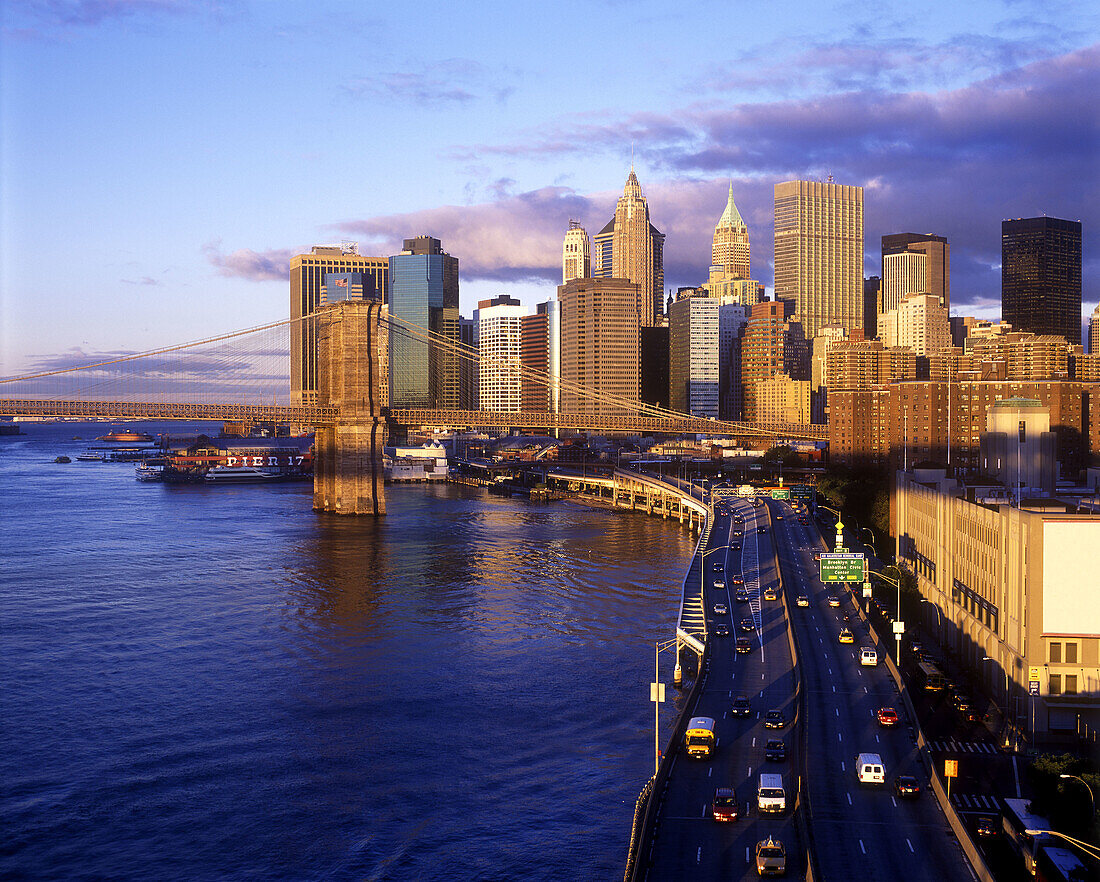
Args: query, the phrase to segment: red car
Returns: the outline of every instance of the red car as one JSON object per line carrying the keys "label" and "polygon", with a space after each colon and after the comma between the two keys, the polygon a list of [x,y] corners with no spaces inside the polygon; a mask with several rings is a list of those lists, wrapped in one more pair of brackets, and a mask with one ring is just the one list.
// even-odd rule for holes
{"label": "red car", "polygon": [[885,727],[892,727],[897,725],[899,721],[899,716],[894,708],[886,707],[878,709],[877,718],[879,724]]}
{"label": "red car", "polygon": [[733,788],[718,787],[712,803],[712,815],[715,821],[730,822],[737,820],[739,816],[736,793]]}

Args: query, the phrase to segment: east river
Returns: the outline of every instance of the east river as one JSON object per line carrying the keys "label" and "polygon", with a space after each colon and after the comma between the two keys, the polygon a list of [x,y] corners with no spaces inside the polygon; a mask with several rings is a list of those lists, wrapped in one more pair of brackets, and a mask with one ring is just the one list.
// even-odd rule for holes
{"label": "east river", "polygon": [[391,486],[383,519],[345,519],[311,512],[311,484],[171,486],[135,482],[133,465],[74,461],[107,424],[26,425],[24,437],[0,437],[0,671],[0,877],[7,879],[327,879],[621,879],[635,798],[653,766],[653,705],[648,702],[655,642],[673,636],[679,590],[695,537],[675,522],[566,502],[540,505],[457,486]]}

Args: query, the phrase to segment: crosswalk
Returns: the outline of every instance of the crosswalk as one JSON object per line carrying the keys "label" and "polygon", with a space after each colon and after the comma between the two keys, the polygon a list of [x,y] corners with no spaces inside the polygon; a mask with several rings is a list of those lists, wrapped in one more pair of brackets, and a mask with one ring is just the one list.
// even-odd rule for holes
{"label": "crosswalk", "polygon": [[929,741],[929,747],[933,752],[948,753],[968,753],[997,755],[998,751],[993,744],[986,742],[973,742],[959,741],[955,739]]}
{"label": "crosswalk", "polygon": [[1002,808],[1000,797],[984,794],[951,794],[951,802],[959,812],[1000,812]]}

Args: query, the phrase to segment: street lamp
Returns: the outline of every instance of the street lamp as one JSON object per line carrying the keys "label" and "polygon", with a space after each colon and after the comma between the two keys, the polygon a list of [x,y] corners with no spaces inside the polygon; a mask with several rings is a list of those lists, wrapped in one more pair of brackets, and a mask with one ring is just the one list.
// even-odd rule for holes
{"label": "street lamp", "polygon": [[[900,651],[902,636],[902,632],[899,628],[899,624],[903,629],[904,623],[901,613],[900,602],[900,587],[902,572],[896,565],[891,564],[876,573],[882,580],[895,585],[897,590],[896,605],[896,618],[893,625],[896,643],[896,662],[900,669]],[[884,571],[889,569],[894,569],[898,576],[896,580],[886,576]]]}
{"label": "street lamp", "polygon": [[651,699],[655,706],[655,725],[654,758],[655,762],[654,777],[658,772],[661,755],[660,748],[660,722],[659,711],[660,705],[665,699],[665,684],[661,682],[659,671],[659,652],[677,646],[676,669],[679,674],[679,654],[678,647],[679,643],[678,639],[655,643],[655,679],[651,686]]}
{"label": "street lamp", "polygon": [[[1005,680],[1005,694],[1006,692],[1004,711],[1004,717],[1007,723],[1009,717],[1011,702],[1011,690],[1007,668],[1001,665]],[[996,662],[997,660],[988,656],[984,656],[982,661],[991,662]],[[1009,737],[1006,731],[1005,744],[1006,749],[1009,745]],[[1013,733],[1015,733],[1015,720],[1011,720]]]}
{"label": "street lamp", "polygon": [[1100,860],[1100,851],[1095,846],[1066,835],[1057,831],[1046,829],[1025,829],[1024,833],[1032,837],[1044,834],[1052,835],[1064,839],[1073,844],[1090,856],[1096,860]]}
{"label": "street lamp", "polygon": [[1090,800],[1090,806],[1092,810],[1090,817],[1090,824],[1092,818],[1095,814],[1095,802],[1093,793],[1090,786],[1081,778],[1077,776],[1068,774],[1060,774],[1060,779],[1073,779],[1078,781],[1084,785],[1089,794]]}

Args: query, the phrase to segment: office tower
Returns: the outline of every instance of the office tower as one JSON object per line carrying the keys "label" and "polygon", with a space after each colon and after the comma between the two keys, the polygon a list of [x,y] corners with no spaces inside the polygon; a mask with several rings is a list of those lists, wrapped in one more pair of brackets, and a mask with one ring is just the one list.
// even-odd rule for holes
{"label": "office tower", "polygon": [[668,314],[669,336],[669,408],[682,413],[717,419],[719,411],[719,301],[708,297],[689,297],[672,303]]}
{"label": "office tower", "polygon": [[[386,258],[360,256],[357,243],[346,242],[341,244],[313,246],[310,253],[292,256],[290,263],[290,335],[291,399],[293,404],[310,404],[316,402],[318,374],[316,321],[310,318],[324,303],[326,275],[358,273],[358,287],[352,292],[368,299],[385,299],[388,265]],[[334,293],[343,286],[334,286]]]}
{"label": "office tower", "polygon": [[1100,303],[1094,309],[1089,319],[1088,340],[1088,354],[1100,354]]}
{"label": "office tower", "polygon": [[788,318],[792,306],[781,302],[770,301],[754,305],[741,336],[741,377],[743,418],[749,422],[757,421],[755,384],[781,373],[799,380],[808,379],[808,346],[800,324]]}
{"label": "office tower", "polygon": [[519,412],[521,403],[521,376],[520,369],[522,321],[527,311],[517,299],[502,294],[497,297],[480,301],[474,317],[478,328],[479,380],[479,400],[481,409],[497,412]]}
{"label": "office tower", "polygon": [[522,408],[523,412],[554,413],[559,412],[560,380],[560,304],[554,300],[536,304],[536,313],[523,316],[521,324],[521,364],[522,368],[521,389]]}
{"label": "office tower", "polygon": [[810,380],[795,380],[782,372],[770,378],[758,381],[755,385],[755,422],[767,425],[778,425],[807,424],[811,422]]}
{"label": "office tower", "polygon": [[652,225],[646,200],[632,166],[614,216],[594,238],[595,258],[592,275],[601,278],[626,279],[640,287],[640,314],[643,327],[653,326],[661,312],[664,283],[663,262],[664,235]]}
{"label": "office tower", "polygon": [[738,277],[716,266],[711,266],[708,279],[700,288],[709,296],[717,299],[726,304],[738,304],[749,308],[756,303],[763,302],[765,298],[765,286],[757,281]]}
{"label": "office tower", "polygon": [[1015,330],[1058,335],[1075,344],[1081,343],[1081,223],[1052,217],[1038,217],[1002,221],[1002,320],[1010,323]]}
{"label": "office tower", "polygon": [[876,335],[882,285],[882,279],[878,276],[871,276],[864,279],[863,288],[863,327],[865,339],[871,339]]}
{"label": "office tower", "polygon": [[881,308],[881,312],[896,310],[904,299],[911,294],[929,293],[927,289],[927,255],[917,252],[901,251],[883,256]]}
{"label": "office tower", "polygon": [[389,258],[390,370],[390,401],[393,408],[457,409],[459,405],[458,345],[459,341],[459,261],[442,250],[440,240],[425,235],[405,240],[402,252]]}
{"label": "office tower", "polygon": [[478,389],[479,375],[477,322],[472,318],[459,317],[459,341],[461,354],[458,361],[459,391],[459,410],[478,410]]}
{"label": "office tower", "polygon": [[669,365],[670,351],[669,328],[666,319],[662,318],[662,324],[640,328],[641,361],[640,368],[640,398],[643,403],[664,409],[669,408]]}
{"label": "office tower", "polygon": [[913,294],[904,298],[896,308],[884,312],[879,318],[878,337],[886,347],[902,346],[911,349],[919,356],[926,356],[932,351],[952,345],[949,317],[935,294]]}
{"label": "office tower", "polygon": [[885,284],[885,263],[888,255],[906,252],[923,254],[925,258],[925,287],[908,293],[931,293],[936,295],[945,309],[950,311],[950,245],[945,237],[929,234],[906,233],[884,235],[881,240],[881,252],[883,260],[883,276]]}
{"label": "office tower", "polygon": [[[640,286],[621,278],[575,279],[557,289],[561,315],[561,412],[597,416],[620,416],[635,413],[634,409],[621,401],[638,402],[640,385]],[[620,400],[611,402],[609,396]]]}
{"label": "office tower", "polygon": [[793,319],[801,324],[807,338],[811,340],[824,325],[839,325],[850,331],[863,327],[862,289],[863,279],[863,188],[826,182],[788,181],[774,186],[775,243],[774,247],[775,299],[793,304]]}
{"label": "office tower", "polygon": [[811,413],[810,422],[823,424],[826,420],[828,390],[832,385],[828,370],[828,353],[832,344],[848,339],[848,332],[840,326],[828,326],[821,328],[810,344],[810,399]]}
{"label": "office tower", "polygon": [[563,274],[562,283],[565,284],[576,278],[587,278],[591,276],[590,240],[583,226],[577,221],[569,220],[569,228],[564,238],[563,247],[562,266]]}
{"label": "office tower", "polygon": [[731,181],[726,206],[714,230],[712,245],[712,267],[721,267],[722,271],[742,279],[750,279],[750,248],[747,227],[734,202],[733,189]]}
{"label": "office tower", "polygon": [[741,333],[751,314],[751,305],[719,300],[719,418],[725,420],[740,420],[742,412],[741,359]]}

